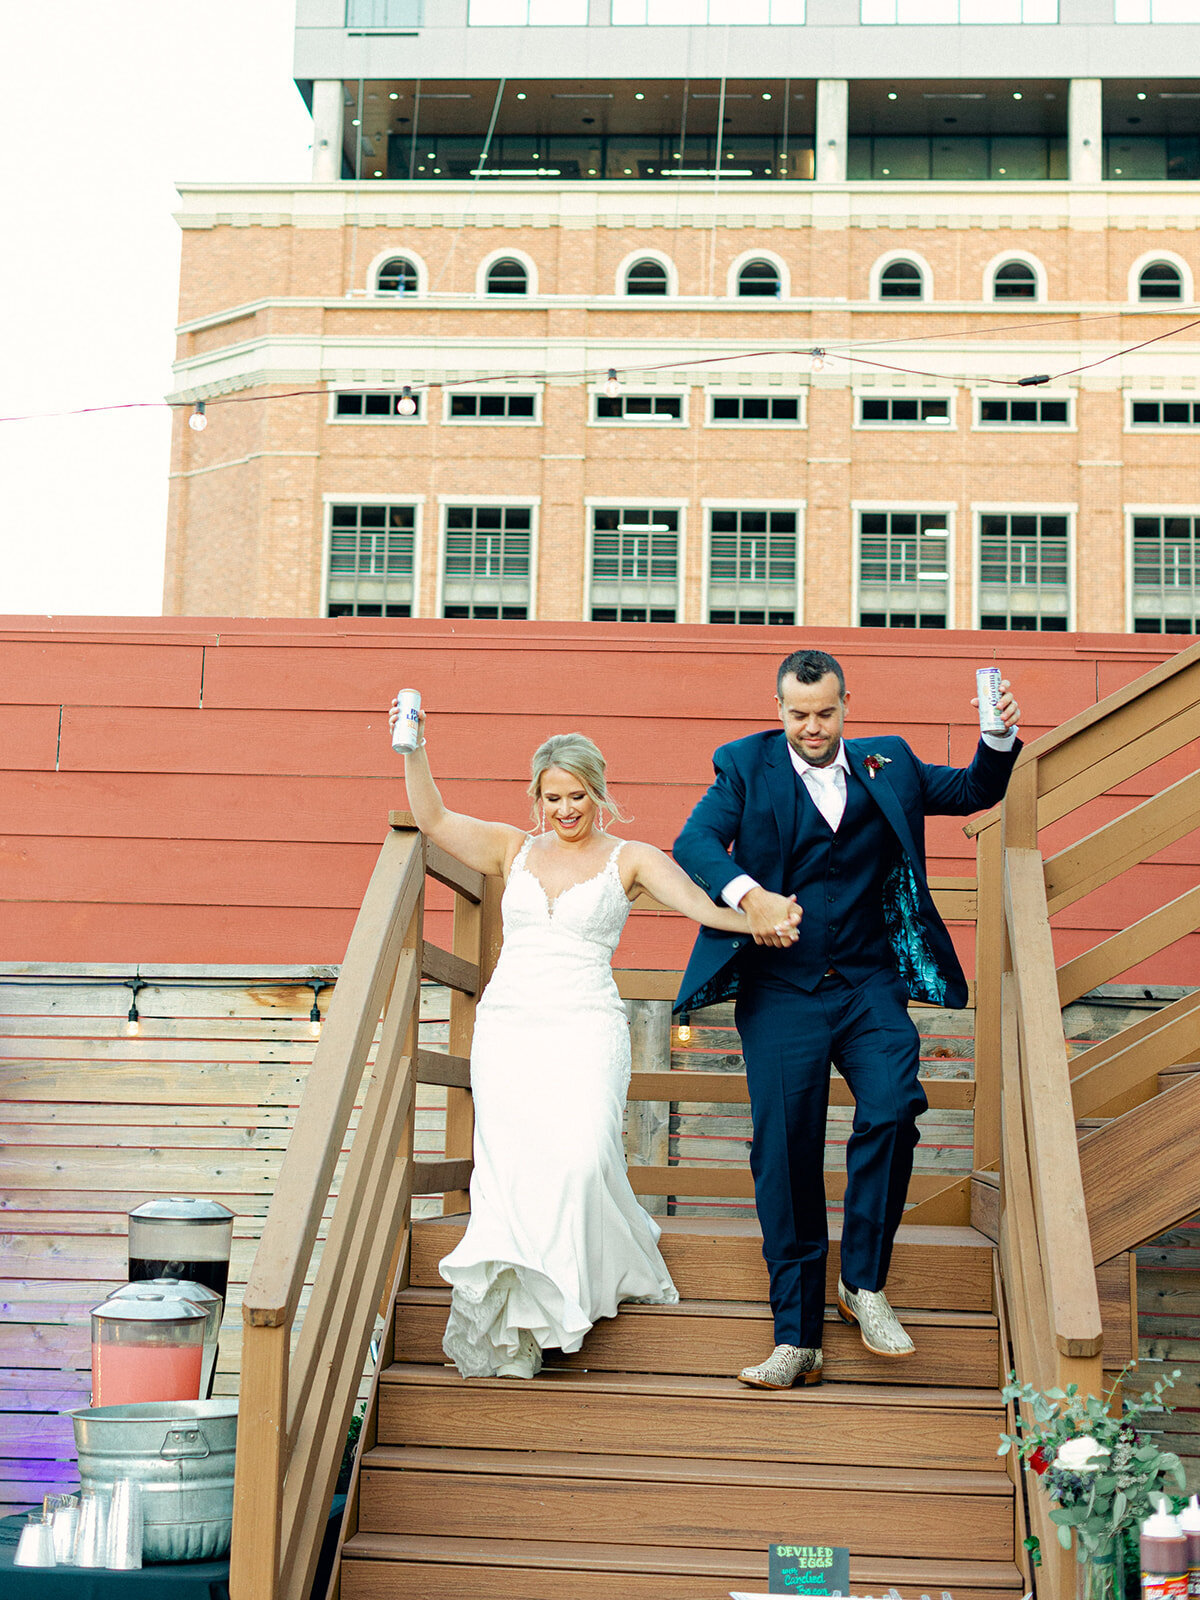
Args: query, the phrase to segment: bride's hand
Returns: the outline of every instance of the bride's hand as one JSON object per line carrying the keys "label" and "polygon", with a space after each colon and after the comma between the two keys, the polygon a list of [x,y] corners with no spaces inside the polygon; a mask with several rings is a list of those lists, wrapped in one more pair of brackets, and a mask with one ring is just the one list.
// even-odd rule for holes
{"label": "bride's hand", "polygon": [[[399,716],[398,695],[392,702],[388,713],[389,733],[394,732],[395,726]],[[417,713],[419,725],[420,738],[424,741],[425,733],[426,714],[423,708],[419,708]]]}

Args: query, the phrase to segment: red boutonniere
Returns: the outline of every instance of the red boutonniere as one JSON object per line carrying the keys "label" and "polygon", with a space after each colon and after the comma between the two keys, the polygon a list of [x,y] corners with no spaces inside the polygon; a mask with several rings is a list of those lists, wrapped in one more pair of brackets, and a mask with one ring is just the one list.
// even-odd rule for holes
{"label": "red boutonniere", "polygon": [[891,763],[891,758],[878,754],[872,754],[864,757],[864,765],[868,771],[869,777],[873,780],[881,768]]}

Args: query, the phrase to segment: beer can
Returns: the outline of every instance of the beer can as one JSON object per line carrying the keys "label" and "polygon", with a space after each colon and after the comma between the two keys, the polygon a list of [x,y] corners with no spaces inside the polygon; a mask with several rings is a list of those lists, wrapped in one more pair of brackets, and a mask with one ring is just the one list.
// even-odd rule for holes
{"label": "beer can", "polygon": [[418,690],[407,688],[398,691],[397,698],[399,713],[392,734],[392,748],[398,752],[407,754],[418,748],[421,742],[421,727],[418,714],[421,706],[421,697]]}
{"label": "beer can", "polygon": [[981,733],[1003,735],[1008,731],[997,709],[1001,694],[1002,673],[998,667],[978,668],[976,673],[979,722]]}

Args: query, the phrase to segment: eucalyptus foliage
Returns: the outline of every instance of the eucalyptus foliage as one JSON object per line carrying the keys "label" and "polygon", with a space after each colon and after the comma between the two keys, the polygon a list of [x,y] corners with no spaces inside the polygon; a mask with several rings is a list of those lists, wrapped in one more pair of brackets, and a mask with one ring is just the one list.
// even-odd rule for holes
{"label": "eucalyptus foliage", "polygon": [[[1172,1409],[1162,1397],[1181,1372],[1159,1379],[1137,1399],[1123,1398],[1119,1416],[1112,1413],[1113,1395],[1128,1369],[1124,1369],[1107,1396],[1081,1395],[1076,1384],[1043,1392],[1026,1383],[1018,1383],[1014,1372],[1001,1394],[1005,1402],[1016,1402],[1014,1434],[1002,1433],[998,1456],[1014,1451],[1027,1469],[1036,1473],[1051,1502],[1049,1514],[1063,1548],[1074,1548],[1079,1562],[1109,1559],[1122,1529],[1147,1517],[1172,1484],[1183,1490],[1186,1473],[1177,1455],[1161,1449],[1138,1428],[1148,1416],[1161,1417]],[[1059,1454],[1068,1441],[1093,1441],[1095,1447],[1085,1468],[1066,1464],[1081,1453],[1077,1448],[1067,1451],[1067,1461],[1059,1462]]]}

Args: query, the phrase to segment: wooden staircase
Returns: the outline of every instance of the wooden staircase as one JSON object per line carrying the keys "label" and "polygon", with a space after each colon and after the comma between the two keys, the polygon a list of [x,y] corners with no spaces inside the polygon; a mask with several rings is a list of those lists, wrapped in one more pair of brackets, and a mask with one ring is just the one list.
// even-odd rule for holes
{"label": "wooden staircase", "polygon": [[[459,1238],[471,1169],[469,1054],[474,1009],[499,947],[498,886],[421,839],[408,815],[394,812],[331,1002],[246,1291],[230,1588],[233,1600],[309,1600],[339,1463],[379,1306],[386,1321],[329,1600],[475,1600],[717,1600],[732,1588],[763,1589],[770,1542],[850,1544],[853,1588],[1013,1599],[1036,1586],[1038,1600],[1069,1600],[1076,1578],[1039,1493],[995,1447],[1015,1418],[1000,1405],[1000,1373],[1100,1396],[1135,1348],[1132,1250],[1200,1209],[1200,1165],[1176,1157],[1191,1146],[1200,1091],[1200,999],[1195,993],[1068,1058],[1060,1008],[1200,928],[1200,890],[1192,888],[1081,954],[1057,964],[1050,918],[1195,829],[1200,771],[1174,780],[1179,753],[1200,737],[1200,643],[1023,750],[1002,809],[968,825],[979,841],[974,1084],[931,1082],[943,1104],[973,1109],[973,1173],[914,1181],[887,1288],[917,1338],[918,1355],[903,1364],[869,1359],[852,1331],[830,1322],[824,1387],[776,1394],[746,1389],[730,1374],[772,1346],[760,1237],[749,1221],[667,1219],[662,1250],[683,1299],[677,1307],[628,1307],[596,1330],[583,1350],[533,1380],[460,1380],[439,1350],[447,1303],[435,1266]],[[751,1194],[746,1168],[669,1160],[630,1168],[635,1193],[728,1200]],[[635,1072],[630,1096],[668,1105],[745,1100],[738,1073]],[[414,1098],[419,1083],[446,1087],[445,1159],[413,1160]],[[421,1048],[418,1029],[421,977],[453,989],[447,1052]],[[423,939],[426,874],[455,893],[452,952]],[[1099,827],[1092,807],[1136,774],[1161,786]],[[626,998],[666,998],[673,975],[625,972]],[[1069,818],[1088,833],[1047,856],[1042,833]],[[360,1091],[362,1105],[331,1217],[325,1210]],[[413,1196],[443,1195],[443,1218],[413,1221]],[[319,1266],[301,1317],[305,1277],[324,1229]],[[1041,1566],[1031,1566],[1025,1533],[1040,1540]]]}
{"label": "wooden staircase", "polygon": [[[1004,1415],[997,1388],[1000,1358],[993,1243],[967,1226],[901,1229],[888,1285],[918,1343],[918,1355],[903,1363],[870,1356],[853,1330],[828,1312],[825,1385],[778,1394],[747,1389],[729,1375],[772,1347],[766,1273],[756,1224],[742,1221],[665,1219],[662,1251],[682,1297],[679,1306],[628,1306],[596,1327],[579,1353],[556,1360],[537,1380],[463,1379],[445,1365],[440,1343],[449,1301],[436,1264],[462,1237],[462,1217],[415,1223],[409,1285],[396,1296],[392,1361],[381,1370],[373,1440],[362,1454],[356,1532],[343,1547],[342,1600],[565,1600],[716,1600],[738,1587],[764,1588],[771,1542],[851,1543],[851,1581],[858,1591],[896,1587],[998,1600],[1022,1593],[1015,1553],[1014,1488],[995,1450]],[[839,1269],[836,1237],[830,1263],[829,1298]]]}

